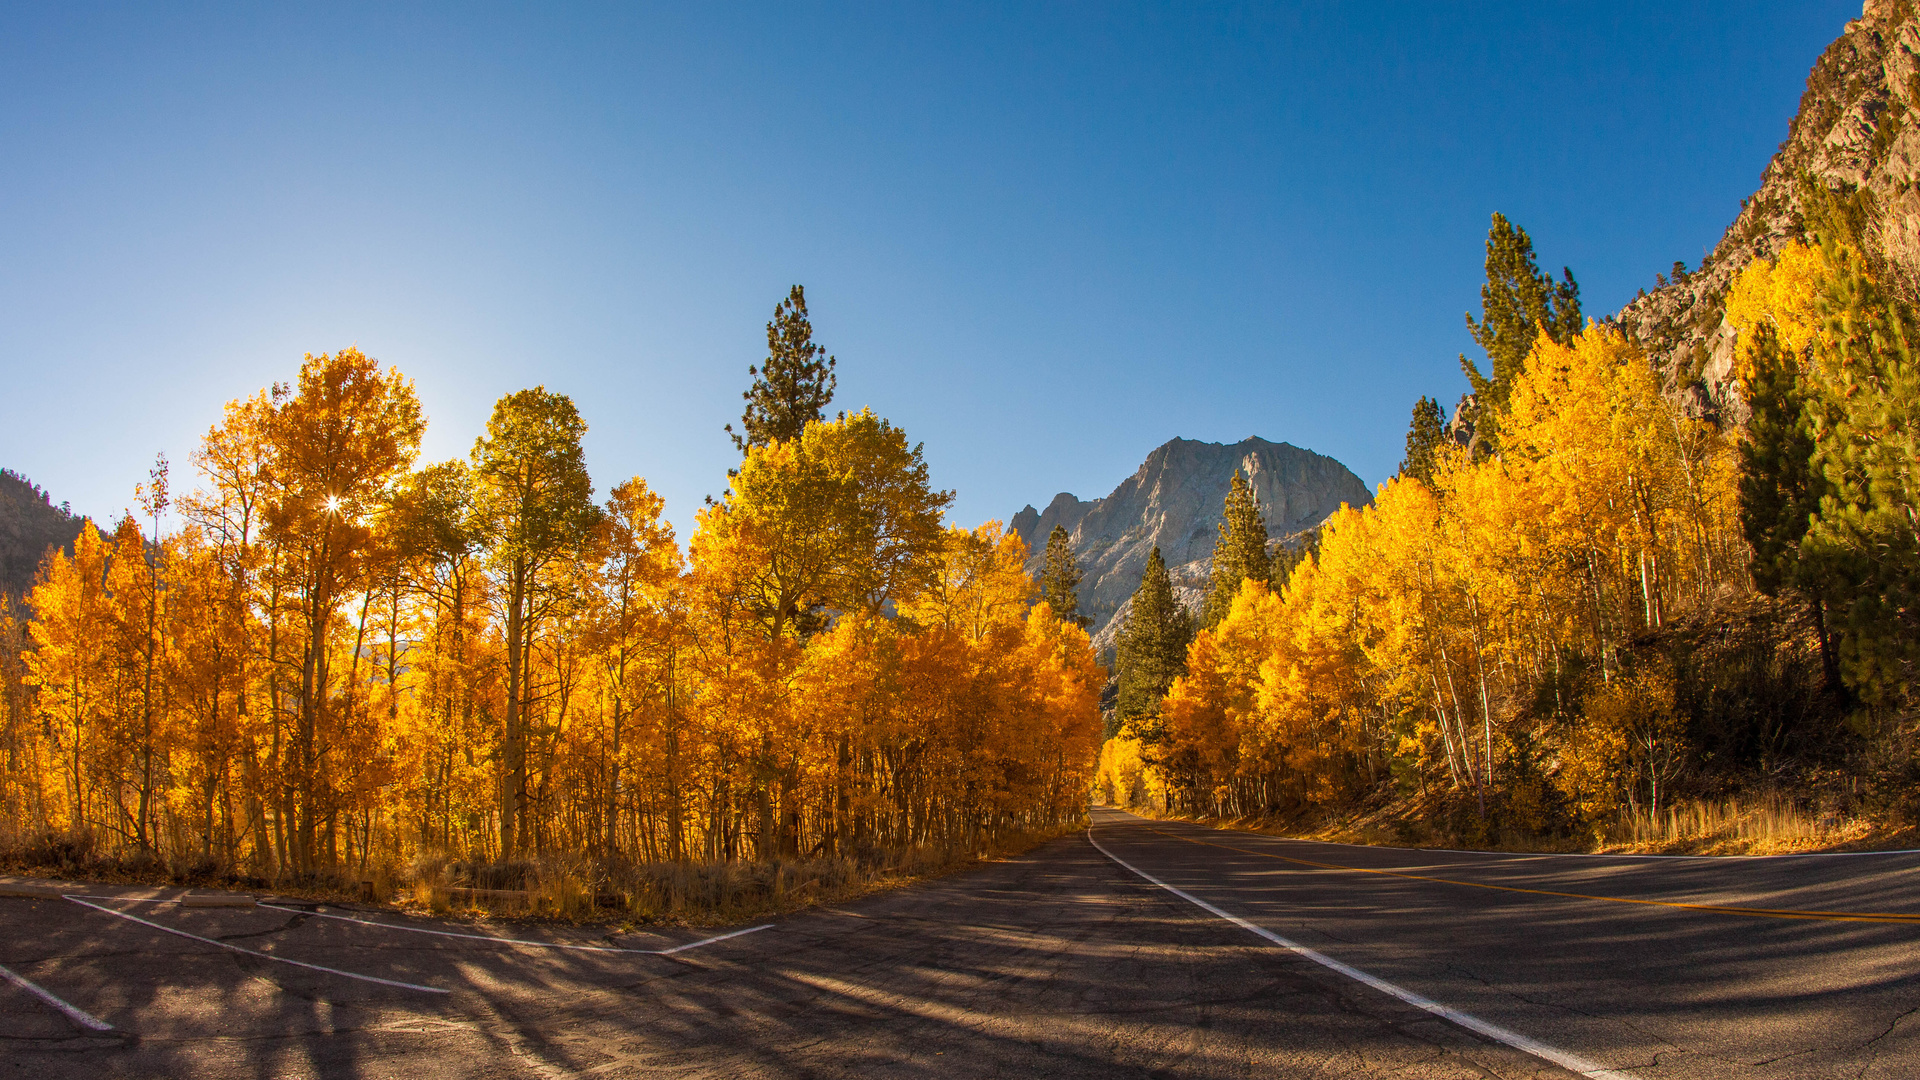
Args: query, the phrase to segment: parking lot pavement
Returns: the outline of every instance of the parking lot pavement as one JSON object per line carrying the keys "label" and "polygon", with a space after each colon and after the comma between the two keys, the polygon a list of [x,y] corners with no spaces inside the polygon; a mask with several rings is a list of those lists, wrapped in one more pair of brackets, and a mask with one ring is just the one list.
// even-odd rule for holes
{"label": "parking lot pavement", "polygon": [[320,1077],[805,1076],[1255,1077],[1522,1077],[1566,1074],[1238,935],[1120,870],[1074,835],[1021,856],[908,889],[782,919],[774,927],[673,951],[716,935],[689,930],[613,936],[573,927],[483,927],[383,912],[182,906],[177,891],[88,888],[86,903],[50,898],[0,900],[0,964],[115,1030],[91,1031],[20,987],[0,984],[0,1077],[183,1077],[192,1079]]}

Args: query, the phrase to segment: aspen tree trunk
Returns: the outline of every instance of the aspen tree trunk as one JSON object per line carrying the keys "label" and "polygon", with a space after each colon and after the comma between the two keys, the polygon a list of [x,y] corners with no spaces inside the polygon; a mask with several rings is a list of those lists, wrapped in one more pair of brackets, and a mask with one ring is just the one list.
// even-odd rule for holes
{"label": "aspen tree trunk", "polygon": [[157,556],[148,555],[148,590],[146,598],[146,625],[142,651],[143,656],[141,778],[139,797],[139,819],[137,823],[137,842],[142,853],[153,854],[153,844],[149,829],[149,817],[152,812],[154,731],[153,726],[153,684],[156,661],[154,644],[157,627],[158,579]]}
{"label": "aspen tree trunk", "polygon": [[676,645],[669,643],[667,655],[667,698],[665,744],[665,759],[668,803],[668,837],[669,857],[676,862],[685,861],[687,854],[684,833],[684,805],[680,765],[681,722],[678,709],[675,663]]}
{"label": "aspen tree trunk", "polygon": [[512,860],[519,852],[525,787],[525,749],[522,731],[525,657],[526,585],[527,567],[524,559],[515,558],[511,566],[507,612],[507,694],[503,754],[503,776],[500,797],[500,843],[502,860]]}

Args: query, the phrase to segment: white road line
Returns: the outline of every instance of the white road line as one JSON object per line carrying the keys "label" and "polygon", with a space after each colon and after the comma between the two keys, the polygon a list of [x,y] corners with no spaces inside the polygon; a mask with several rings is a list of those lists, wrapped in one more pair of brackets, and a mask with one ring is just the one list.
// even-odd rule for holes
{"label": "white road line", "polygon": [[1119,858],[1097,841],[1090,827],[1087,835],[1091,844],[1110,860],[1152,884],[1291,952],[1492,1040],[1545,1060],[1591,1080],[1633,1080],[1625,1074],[1604,1068],[1583,1058],[1461,1012],[1362,971],[1281,936],[1167,883]]}
{"label": "white road line", "polygon": [[0,976],[39,998],[64,1014],[72,1021],[93,1031],[110,1032],[115,1030],[111,1025],[74,1006],[3,966],[0,966]]}
{"label": "white road line", "polygon": [[743,929],[688,943],[674,947],[655,951],[657,955],[671,955],[752,933],[762,930],[772,928],[774,924],[765,924],[760,926]]}
{"label": "white road line", "polygon": [[64,898],[71,902],[170,934],[228,950],[268,960],[367,982],[436,994],[449,994],[450,990],[355,973],[248,949],[225,942],[176,929],[92,903],[75,895],[69,895]]}
{"label": "white road line", "polygon": [[260,903],[260,907],[360,924],[387,930],[463,939],[484,941],[497,944],[594,952],[643,955],[670,955],[720,941],[771,928],[775,924],[766,924],[736,931],[666,949],[637,949],[504,938],[495,936],[403,926],[373,920]]}

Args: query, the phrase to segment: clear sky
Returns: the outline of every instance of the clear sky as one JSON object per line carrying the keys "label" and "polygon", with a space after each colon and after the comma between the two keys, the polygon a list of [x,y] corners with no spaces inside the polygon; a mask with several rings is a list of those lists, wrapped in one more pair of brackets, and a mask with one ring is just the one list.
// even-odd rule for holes
{"label": "clear sky", "polygon": [[1424,393],[1455,401],[1491,211],[1527,227],[1545,264],[1574,268],[1589,315],[1608,315],[1679,258],[1694,266],[1722,233],[1785,133],[1812,61],[1859,11],[1858,2],[1508,4],[694,5],[153,5],[11,4],[0,10],[0,461],[95,517],[115,517],[162,449],[184,480],[189,453],[228,400],[293,377],[302,354],[356,345],[414,378],[429,417],[428,458],[465,455],[498,396],[535,383],[573,396],[590,426],[586,450],[598,493],[636,473],[663,492],[684,539],[702,495],[719,493],[734,455],[726,435],[775,304],[796,281],[806,286],[817,339],[840,359],[839,409],[870,405],[918,439],[966,525],[1063,492],[1103,496],[1167,438],[1284,440],[1337,457],[1373,485],[1398,466],[1410,404]]}

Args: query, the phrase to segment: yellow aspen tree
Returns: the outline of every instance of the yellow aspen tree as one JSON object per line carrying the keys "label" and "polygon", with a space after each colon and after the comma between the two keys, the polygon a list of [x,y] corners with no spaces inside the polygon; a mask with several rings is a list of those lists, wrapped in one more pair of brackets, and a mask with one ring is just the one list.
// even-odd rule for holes
{"label": "yellow aspen tree", "polygon": [[66,832],[78,841],[95,823],[88,809],[94,755],[110,710],[112,673],[106,631],[111,616],[106,584],[112,549],[89,519],[83,522],[71,557],[55,548],[48,554],[27,601],[35,614],[29,629],[33,647],[25,656],[28,683],[36,689],[36,707],[54,734],[66,795]]}
{"label": "yellow aspen tree", "polygon": [[375,537],[371,517],[385,502],[390,488],[412,465],[425,425],[412,384],[396,370],[382,371],[376,361],[351,347],[333,355],[306,356],[292,391],[282,394],[265,421],[266,433],[273,446],[268,465],[269,491],[263,511],[265,539],[277,549],[272,571],[292,613],[290,662],[278,676],[291,693],[293,722],[282,765],[281,815],[285,823],[285,861],[296,873],[311,874],[321,870],[323,826],[330,845],[337,812],[330,771],[339,761],[330,744],[342,718],[335,713],[338,684],[336,631],[343,608],[363,585]]}

